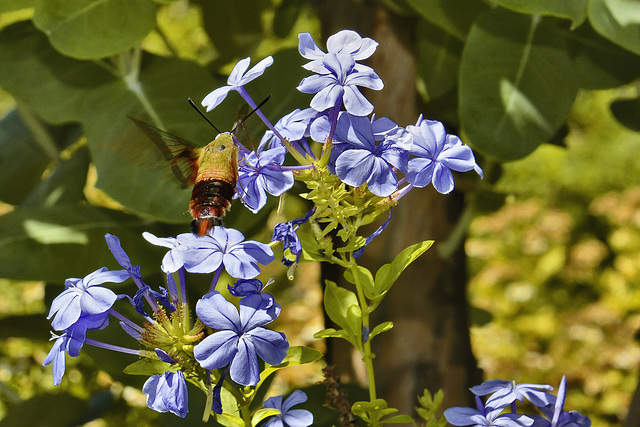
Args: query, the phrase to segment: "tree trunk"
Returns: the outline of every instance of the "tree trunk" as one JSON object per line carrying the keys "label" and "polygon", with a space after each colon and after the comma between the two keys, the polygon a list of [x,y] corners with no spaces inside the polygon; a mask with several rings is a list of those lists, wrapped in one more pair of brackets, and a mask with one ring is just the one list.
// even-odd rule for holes
{"label": "tree trunk", "polygon": [[[376,312],[373,325],[388,320],[394,321],[394,329],[376,337],[373,342],[376,359],[376,382],[379,397],[386,399],[390,406],[400,409],[401,413],[413,414],[417,396],[426,388],[433,392],[441,388],[446,392],[443,409],[452,406],[474,404],[468,388],[481,382],[482,378],[471,350],[468,327],[465,256],[462,242],[447,260],[438,257],[438,244],[445,241],[460,215],[464,204],[464,195],[455,192],[445,196],[439,194],[431,187],[423,189],[413,189],[394,209],[391,224],[366,250],[360,263],[374,272],[409,245],[425,240],[436,240],[436,244],[405,271]],[[378,92],[369,91],[365,94],[374,105],[378,117],[387,116],[401,126],[415,123],[419,115],[416,86],[415,23],[414,19],[397,17],[375,3],[339,0],[322,2],[324,38],[342,29],[353,29],[380,42],[378,48],[369,63],[385,83],[385,88]],[[341,343],[334,343],[331,358],[344,361],[348,358]]]}

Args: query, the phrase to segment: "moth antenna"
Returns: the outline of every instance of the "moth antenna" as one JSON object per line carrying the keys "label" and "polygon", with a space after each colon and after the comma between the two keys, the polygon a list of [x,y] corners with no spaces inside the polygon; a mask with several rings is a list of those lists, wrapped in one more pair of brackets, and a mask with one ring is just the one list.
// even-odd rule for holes
{"label": "moth antenna", "polygon": [[240,125],[245,121],[261,107],[269,100],[271,95],[269,95],[249,113],[238,123],[234,127],[234,129],[230,132],[232,132]]}
{"label": "moth antenna", "polygon": [[188,101],[191,106],[208,122],[218,133],[222,133],[206,116],[196,105],[192,100],[191,98],[187,98]]}

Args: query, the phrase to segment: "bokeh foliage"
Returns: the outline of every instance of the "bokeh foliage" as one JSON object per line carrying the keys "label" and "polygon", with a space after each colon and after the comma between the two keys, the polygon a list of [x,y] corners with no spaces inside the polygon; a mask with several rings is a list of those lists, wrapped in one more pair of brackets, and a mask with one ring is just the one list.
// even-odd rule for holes
{"label": "bokeh foliage", "polygon": [[[490,210],[488,200],[502,201],[505,194],[542,197],[546,202],[516,202],[485,220],[500,223],[485,236],[481,219],[474,223],[472,244],[483,242],[493,247],[491,259],[474,257],[473,303],[492,314],[490,325],[517,337],[491,354],[480,340],[475,349],[488,373],[527,381],[556,382],[562,367],[555,359],[573,360],[575,389],[586,391],[571,402],[604,423],[618,420],[624,408],[607,403],[614,399],[624,403],[635,384],[632,340],[637,280],[630,266],[637,255],[633,246],[620,249],[614,241],[637,238],[637,223],[612,219],[605,202],[611,196],[623,206],[634,198],[625,187],[637,183],[639,93],[628,90],[605,98],[583,97],[586,91],[621,88],[640,77],[640,13],[635,2],[622,0],[497,0],[390,0],[371,4],[415,19],[418,85],[424,106],[459,132],[483,158],[488,177],[474,197],[481,208]],[[296,47],[298,32],[309,31],[319,40],[319,23],[311,2],[257,0],[248,8],[241,2],[166,0],[1,0],[0,5],[0,85],[15,101],[0,121],[0,197],[7,212],[0,216],[0,277],[15,280],[42,280],[48,287],[5,281],[2,288],[24,299],[22,290],[35,286],[41,294],[34,306],[5,310],[3,359],[11,361],[2,378],[6,417],[26,408],[24,399],[51,392],[50,380],[39,366],[48,347],[38,344],[23,350],[27,342],[12,336],[46,339],[49,326],[38,318],[65,277],[80,277],[103,265],[115,267],[103,239],[106,232],[118,235],[136,264],[157,265],[160,253],[139,240],[142,230],[166,236],[185,230],[189,192],[181,189],[155,149],[126,117],[139,117],[195,143],[206,144],[216,135],[186,104],[187,96],[197,100],[225,82],[225,75],[236,60],[250,55],[256,60],[274,54],[275,65],[247,88],[259,100],[271,93],[264,112],[274,120],[310,101],[294,89],[305,74]],[[99,353],[92,352],[71,362],[69,380],[60,389],[70,401],[80,398],[89,409],[69,403],[84,417],[102,417],[112,423],[151,423],[154,416],[127,385],[139,386]],[[566,331],[616,336],[611,355],[632,353],[623,366],[611,359],[597,361],[583,340],[568,339],[563,324],[576,321]],[[254,216],[235,205],[227,223],[247,233],[259,230],[269,214]],[[231,128],[242,102],[232,96],[209,116],[220,128]],[[632,131],[601,124],[610,104],[615,117]],[[507,263],[508,278],[483,275],[494,263]],[[593,379],[577,366],[612,366]],[[521,367],[530,351],[543,355],[528,372]],[[533,231],[502,213],[515,207]],[[502,179],[495,184],[503,163],[531,155],[527,159],[505,165]],[[512,360],[503,370],[493,369],[495,361]],[[541,232],[534,220],[557,227]],[[574,265],[585,256],[588,267]]]}

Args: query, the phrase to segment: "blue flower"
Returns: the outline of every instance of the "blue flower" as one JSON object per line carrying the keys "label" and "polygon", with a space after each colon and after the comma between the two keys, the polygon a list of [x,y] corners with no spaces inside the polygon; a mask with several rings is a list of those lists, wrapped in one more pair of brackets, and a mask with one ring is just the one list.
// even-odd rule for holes
{"label": "blue flower", "polygon": [[407,132],[400,128],[395,132],[389,134],[377,145],[372,123],[368,118],[355,116],[341,111],[338,119],[335,134],[336,147],[335,170],[337,176],[344,182],[354,187],[358,187],[366,183],[370,191],[377,196],[384,197],[391,195],[398,187],[398,181],[392,166],[401,167],[406,160],[410,146],[410,138]]}
{"label": "blue flower", "polygon": [[536,406],[543,407],[551,403],[552,396],[542,390],[553,390],[553,387],[549,385],[529,384],[525,383],[521,384],[517,384],[512,381],[504,381],[499,379],[487,381],[480,385],[470,389],[475,395],[480,396],[491,394],[485,406],[493,408],[505,408],[516,400],[522,402],[526,399]]}
{"label": "blue flower", "polygon": [[482,171],[477,165],[471,148],[463,144],[457,136],[446,134],[444,127],[439,121],[424,120],[421,116],[415,126],[410,125],[406,128],[413,138],[413,145],[410,153],[415,156],[408,161],[406,176],[408,181],[415,187],[424,187],[432,182],[436,190],[444,195],[453,190],[454,184],[452,170],[463,172],[474,170],[482,177]]}
{"label": "blue flower", "polygon": [[217,331],[207,337],[194,348],[194,356],[203,368],[211,370],[223,368],[230,364],[230,376],[237,384],[254,386],[259,382],[260,372],[258,356],[271,365],[277,365],[281,363],[286,355],[289,345],[284,334],[261,327],[275,320],[274,312],[260,308],[260,301],[244,297],[240,302],[240,311],[219,293],[215,291],[204,296],[196,305],[196,312],[200,320],[206,325]]}
{"label": "blue flower", "polygon": [[163,257],[161,268],[165,273],[172,273],[180,269],[183,265],[182,251],[180,248],[180,243],[177,239],[172,237],[166,238],[159,238],[148,232],[143,232],[143,238],[154,245],[168,248],[171,250]]}
{"label": "blue flower", "polygon": [[[378,43],[372,39],[367,37],[363,38],[356,32],[352,30],[343,30],[327,38],[327,48],[329,53],[350,55],[356,61],[369,58],[376,50]],[[317,73],[322,73],[324,69],[322,62],[323,57],[327,54],[318,47],[309,33],[300,33],[298,37],[299,39],[299,52],[304,58],[312,60],[303,66],[304,68]]]}
{"label": "blue flower", "polygon": [[287,266],[290,266],[298,263],[302,252],[302,246],[299,238],[296,232],[299,226],[307,222],[312,214],[316,211],[314,207],[304,217],[283,223],[278,223],[274,228],[272,239],[272,241],[279,241],[283,242],[283,250],[289,250],[296,257],[294,262],[283,256],[282,263]]}
{"label": "blue flower", "polygon": [[65,281],[65,290],[53,300],[49,314],[48,319],[56,314],[51,326],[55,329],[61,331],[70,327],[84,315],[94,315],[103,313],[109,310],[117,299],[117,295],[109,289],[97,285],[105,283],[120,283],[129,278],[129,273],[125,270],[109,271],[105,266],[82,278],[70,278]]}
{"label": "blue flower", "polygon": [[280,305],[276,303],[274,298],[271,294],[261,292],[272,282],[268,282],[265,287],[259,279],[242,279],[237,281],[234,285],[228,285],[228,289],[231,295],[248,300],[245,303],[257,309],[270,311],[268,314],[274,318],[279,316],[281,309]]}
{"label": "blue flower", "polygon": [[282,413],[270,417],[263,425],[263,427],[307,427],[313,424],[313,415],[310,411],[302,409],[290,409],[294,406],[306,402],[307,398],[306,394],[300,390],[296,390],[283,402],[283,397],[279,396],[271,397],[265,401],[263,407],[277,409]]}
{"label": "blue flower", "polygon": [[302,93],[315,94],[311,101],[310,106],[317,111],[321,112],[333,107],[339,107],[343,102],[347,112],[358,116],[365,116],[371,113],[374,107],[362,94],[358,88],[360,86],[376,90],[382,89],[383,85],[382,81],[374,71],[358,71],[355,61],[350,55],[329,53],[323,58],[322,62],[325,69],[323,74],[315,74],[303,79],[297,89]]}
{"label": "blue flower", "polygon": [[181,369],[175,372],[167,371],[160,375],[153,375],[143,384],[142,392],[147,395],[147,404],[149,408],[161,413],[170,412],[182,418],[186,416],[188,412],[188,391],[184,375]]}
{"label": "blue flower", "polygon": [[207,235],[197,236],[190,233],[179,234],[175,239],[160,239],[148,233],[144,234],[145,239],[160,246],[172,246],[169,254],[164,257],[163,264],[163,271],[174,272],[183,267],[189,272],[198,273],[210,273],[216,271],[223,265],[228,274],[233,277],[247,279],[256,277],[260,272],[258,264],[266,265],[274,260],[274,253],[268,245],[255,241],[244,241],[244,235],[238,230],[217,226],[211,229]]}
{"label": "blue flower", "polygon": [[564,404],[566,396],[566,376],[563,377],[558,388],[558,396],[552,404],[544,407],[540,407],[541,411],[552,420],[540,420],[536,425],[536,427],[591,427],[591,420],[586,416],[576,411],[564,412]]}
{"label": "blue flower", "polygon": [[379,91],[383,86],[382,79],[369,67],[355,62],[368,57],[375,51],[377,43],[369,38],[362,39],[355,31],[343,31],[330,37],[328,41],[329,53],[324,53],[315,43],[308,33],[299,34],[299,50],[302,56],[312,60],[303,67],[317,73],[303,79],[298,87],[299,91],[310,94],[316,94],[311,102],[311,107],[320,112],[333,107],[337,107],[343,102],[347,111],[354,115],[365,116],[373,112],[373,105],[359,92],[358,85]]}
{"label": "blue flower", "polygon": [[480,399],[476,396],[477,409],[462,407],[455,407],[445,410],[444,414],[447,421],[451,424],[457,426],[463,426],[486,427],[492,426],[515,427],[527,427],[532,425],[534,421],[530,416],[513,413],[500,414],[504,408],[485,408]]}
{"label": "blue flower", "polygon": [[[308,135],[308,129],[311,122],[316,118],[319,113],[311,107],[303,110],[297,109],[281,118],[274,126],[281,136],[285,138],[289,141],[297,141]],[[261,140],[257,152],[261,152],[265,147],[274,148],[281,145],[281,141],[275,135],[273,131],[267,129]]]}
{"label": "blue flower", "polygon": [[238,178],[236,189],[239,196],[245,206],[254,213],[258,212],[266,203],[267,199],[266,192],[274,196],[279,196],[290,189],[294,183],[293,173],[290,171],[283,171],[281,168],[286,156],[287,151],[284,146],[280,146],[258,153],[252,152],[243,157],[239,163]]}
{"label": "blue flower", "polygon": [[211,92],[203,99],[202,104],[206,109],[207,112],[212,110],[224,100],[230,91],[237,90],[251,81],[262,75],[267,67],[273,64],[273,58],[269,56],[262,60],[247,72],[251,59],[248,57],[241,60],[234,67],[227,80],[228,85],[218,88]]}
{"label": "blue flower", "polygon": [[59,336],[51,334],[56,340],[52,348],[43,362],[43,367],[53,363],[53,382],[55,386],[59,385],[65,372],[66,367],[65,356],[67,354],[72,357],[78,357],[86,339],[86,334],[87,330],[99,330],[105,328],[109,322],[109,314],[105,312],[100,314],[83,316],[75,321],[70,327],[66,328],[63,334]]}

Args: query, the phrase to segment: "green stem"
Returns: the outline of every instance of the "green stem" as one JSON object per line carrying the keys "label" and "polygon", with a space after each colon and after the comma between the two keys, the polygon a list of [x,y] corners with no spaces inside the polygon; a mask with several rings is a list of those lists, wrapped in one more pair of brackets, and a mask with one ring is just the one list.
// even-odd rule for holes
{"label": "green stem", "polygon": [[[361,354],[366,367],[370,400],[373,401],[377,399],[377,395],[375,383],[375,375],[373,363],[374,355],[371,350],[371,341],[367,340],[362,346]],[[349,269],[353,277],[362,314],[362,325],[364,329],[370,330],[370,314],[367,301],[360,281],[355,261],[352,257],[352,262]]]}

